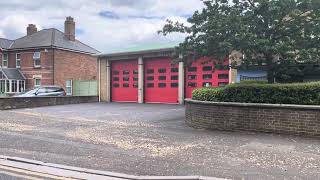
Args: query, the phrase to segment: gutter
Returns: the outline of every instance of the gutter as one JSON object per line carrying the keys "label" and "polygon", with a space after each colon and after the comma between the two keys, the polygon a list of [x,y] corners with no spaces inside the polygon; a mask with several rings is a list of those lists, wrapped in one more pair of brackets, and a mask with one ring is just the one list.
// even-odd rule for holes
{"label": "gutter", "polygon": [[121,52],[115,53],[103,53],[95,55],[93,56],[102,57],[115,57],[120,56],[137,55],[144,54],[157,53],[170,51],[174,51],[176,49],[174,48],[163,48],[161,49],[152,49],[148,50],[134,51]]}

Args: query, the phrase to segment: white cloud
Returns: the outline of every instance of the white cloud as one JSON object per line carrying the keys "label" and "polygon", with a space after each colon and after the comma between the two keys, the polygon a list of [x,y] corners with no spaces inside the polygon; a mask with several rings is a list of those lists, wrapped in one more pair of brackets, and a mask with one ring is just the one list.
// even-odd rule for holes
{"label": "white cloud", "polygon": [[[63,31],[63,24],[66,16],[73,16],[76,22],[76,26],[80,33],[77,34],[77,38],[83,42],[92,46],[103,52],[107,52],[116,49],[124,48],[146,44],[153,44],[170,42],[183,40],[184,36],[180,34],[173,34],[167,37],[163,37],[157,33],[165,23],[165,19],[169,18],[186,22],[186,16],[193,14],[194,11],[202,8],[202,2],[199,0],[109,0],[56,0],[54,1],[40,0],[27,1],[23,0],[11,0],[6,2],[0,1],[0,11],[2,15],[0,17],[0,37],[15,39],[26,35],[26,28],[28,24],[33,23],[37,25],[38,29],[54,27]],[[105,18],[99,15],[100,12],[105,12]]]}

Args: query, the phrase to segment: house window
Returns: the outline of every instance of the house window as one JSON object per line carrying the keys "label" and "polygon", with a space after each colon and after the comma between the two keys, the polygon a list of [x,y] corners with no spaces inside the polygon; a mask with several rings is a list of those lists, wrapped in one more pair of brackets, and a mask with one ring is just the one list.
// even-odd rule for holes
{"label": "house window", "polygon": [[34,80],[34,86],[37,87],[41,86],[41,79],[37,78]]}
{"label": "house window", "polygon": [[33,58],[34,62],[34,67],[37,68],[41,67],[41,60],[40,62],[41,53],[39,52],[34,52]]}
{"label": "house window", "polygon": [[2,61],[2,66],[3,68],[7,68],[8,66],[8,54],[3,54]]}
{"label": "house window", "polygon": [[18,92],[18,87],[17,80],[12,80],[11,83],[11,92]]}
{"label": "house window", "polygon": [[72,94],[72,90],[73,92],[72,88],[72,84],[73,86],[72,81],[73,80],[67,80],[66,83],[66,95],[71,96]]}
{"label": "house window", "polygon": [[5,89],[5,82],[7,81],[3,80],[0,80],[0,94],[2,94],[6,92]]}
{"label": "house window", "polygon": [[19,81],[19,86],[18,84],[19,92],[24,92],[25,88],[25,81]]}
{"label": "house window", "polygon": [[20,68],[21,66],[21,54],[18,54],[17,52],[16,57],[16,68]]}

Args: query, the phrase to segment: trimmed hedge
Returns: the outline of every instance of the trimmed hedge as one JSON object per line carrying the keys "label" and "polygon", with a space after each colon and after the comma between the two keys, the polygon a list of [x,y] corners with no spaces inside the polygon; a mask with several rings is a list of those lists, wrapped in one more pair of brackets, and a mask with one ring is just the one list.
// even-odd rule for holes
{"label": "trimmed hedge", "polygon": [[194,90],[192,99],[196,100],[207,101],[230,102],[256,103],[284,104],[292,104],[315,105],[320,105],[320,82],[314,82],[310,83],[306,83],[284,84],[256,84],[252,83],[236,84],[229,85],[223,88],[203,88]]}

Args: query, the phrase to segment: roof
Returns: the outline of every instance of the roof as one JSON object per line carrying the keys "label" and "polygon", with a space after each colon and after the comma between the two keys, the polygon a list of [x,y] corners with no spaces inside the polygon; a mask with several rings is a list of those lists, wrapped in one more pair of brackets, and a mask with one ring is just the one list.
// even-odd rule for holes
{"label": "roof", "polygon": [[172,43],[168,44],[154,44],[148,45],[146,44],[142,46],[138,46],[126,49],[124,49],[116,51],[109,53],[98,54],[97,56],[102,58],[103,57],[115,57],[126,56],[139,55],[143,55],[155,53],[168,52],[174,51],[175,47],[179,44],[177,43]]}
{"label": "roof", "polygon": [[60,48],[74,51],[91,54],[96,54],[100,52],[97,50],[77,40],[73,41],[68,40],[65,36],[64,33],[54,28],[49,28],[51,29],[45,29],[37,32],[31,35],[20,38],[13,41],[13,43],[9,49],[24,49],[29,48],[50,47]]}
{"label": "roof", "polygon": [[12,40],[4,39],[5,38],[0,38],[0,49],[6,49],[10,48],[11,44],[15,41]]}
{"label": "roof", "polygon": [[22,80],[26,79],[24,75],[23,75],[19,69],[13,68],[1,68],[0,71],[4,72],[3,73],[7,78],[8,79],[18,80]]}

